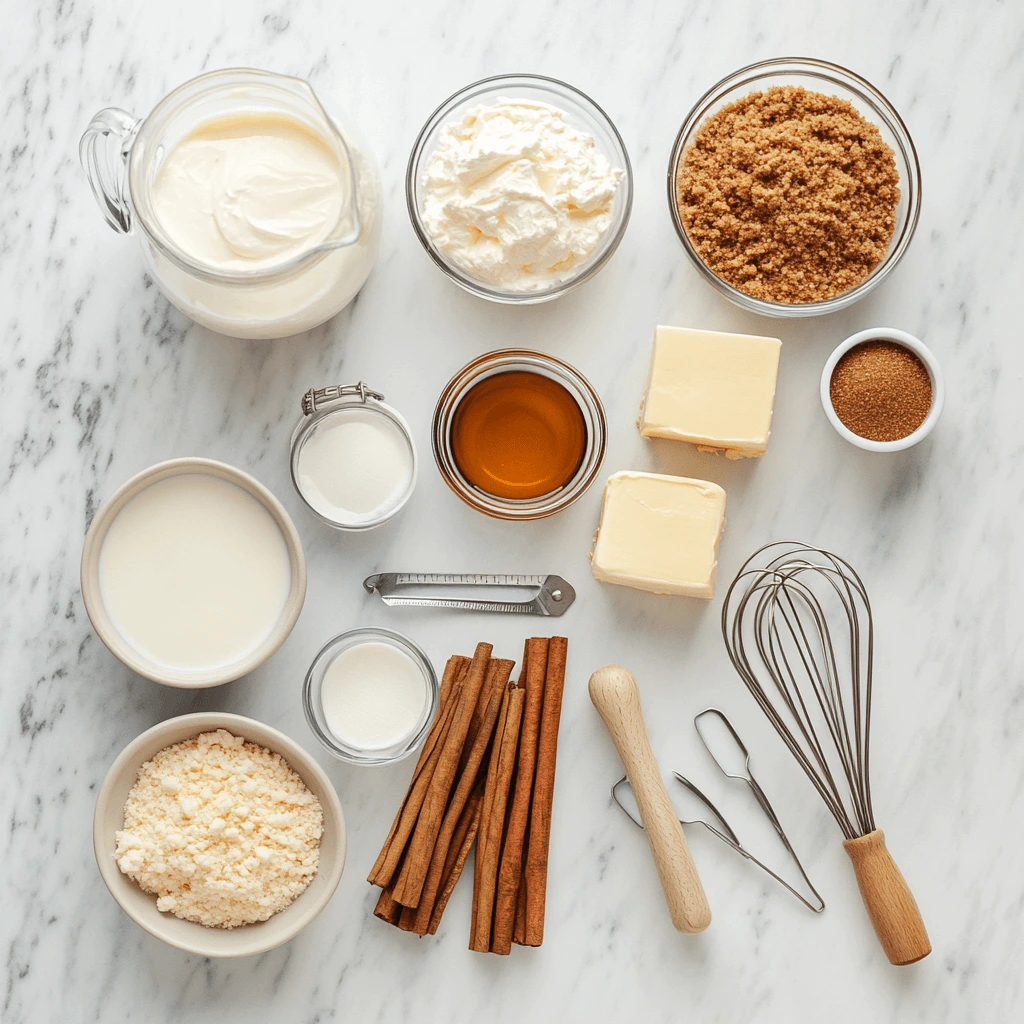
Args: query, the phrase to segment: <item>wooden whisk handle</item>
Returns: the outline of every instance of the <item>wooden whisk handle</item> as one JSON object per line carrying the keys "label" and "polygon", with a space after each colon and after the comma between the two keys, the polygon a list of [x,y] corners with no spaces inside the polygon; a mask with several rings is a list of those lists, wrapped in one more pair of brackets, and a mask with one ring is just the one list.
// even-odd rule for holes
{"label": "wooden whisk handle", "polygon": [[930,953],[932,948],[917,904],[903,876],[886,847],[883,831],[877,829],[867,835],[844,842],[844,847],[852,862],[864,903],[879,940],[891,963],[895,965],[907,965],[922,959]]}
{"label": "wooden whisk handle", "polygon": [[689,933],[702,932],[711,922],[711,912],[678,818],[667,792],[652,750],[642,713],[638,686],[632,674],[621,666],[611,665],[597,671],[590,677],[589,690],[592,701],[603,719],[627,773],[647,836],[673,924],[678,931]]}

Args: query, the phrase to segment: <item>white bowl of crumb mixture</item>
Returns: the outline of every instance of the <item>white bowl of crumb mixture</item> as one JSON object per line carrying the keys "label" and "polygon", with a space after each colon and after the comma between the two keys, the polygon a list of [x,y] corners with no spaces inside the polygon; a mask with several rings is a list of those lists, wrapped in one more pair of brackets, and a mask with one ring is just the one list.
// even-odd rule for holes
{"label": "white bowl of crumb mixture", "polygon": [[871,292],[892,272],[908,248],[918,222],[921,200],[921,170],[909,130],[891,103],[870,82],[843,67],[813,58],[775,58],[744,67],[716,83],[697,101],[679,129],[669,160],[667,187],[672,221],[686,253],[701,276],[735,304],[759,314],[780,317],[817,316],[845,308]]}
{"label": "white bowl of crumb mixture", "polygon": [[260,954],[292,939],[324,909],[340,882],[346,855],[346,826],[338,797],[326,773],[304,749],[279,731],[252,719],[224,712],[183,715],[157,724],[130,743],[113,763],[100,789],[94,816],[94,847],[101,877],[118,904],[139,926],[170,945],[196,955],[223,958]]}

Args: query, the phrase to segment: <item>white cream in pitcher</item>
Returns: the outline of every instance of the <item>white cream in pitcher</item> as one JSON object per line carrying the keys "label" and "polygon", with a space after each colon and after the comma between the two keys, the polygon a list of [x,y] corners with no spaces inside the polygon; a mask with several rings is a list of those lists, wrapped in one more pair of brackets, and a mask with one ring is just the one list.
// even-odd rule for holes
{"label": "white cream in pitcher", "polygon": [[154,182],[153,200],[158,219],[174,243],[192,257],[220,270],[239,271],[264,268],[287,261],[324,241],[339,221],[345,205],[347,176],[327,142],[295,120],[278,115],[252,114],[226,117],[205,123],[170,150]]}
{"label": "white cream in pitcher", "polygon": [[291,572],[286,542],[275,520],[263,505],[238,485],[208,474],[188,473],[160,479],[137,494],[117,513],[104,539],[99,558],[99,582],[102,601],[116,629],[131,646],[156,664],[177,670],[196,671],[232,664],[254,651],[273,630],[281,615],[290,590]]}
{"label": "white cream in pitcher", "polygon": [[200,323],[230,335],[264,338],[281,337],[307,330],[329,318],[354,298],[374,266],[380,234],[379,181],[371,161],[352,145],[346,150],[296,117],[267,111],[230,113],[204,122],[171,146],[154,176],[151,193],[152,212],[167,240],[203,272],[185,272],[153,247],[143,248],[156,277],[175,302]]}

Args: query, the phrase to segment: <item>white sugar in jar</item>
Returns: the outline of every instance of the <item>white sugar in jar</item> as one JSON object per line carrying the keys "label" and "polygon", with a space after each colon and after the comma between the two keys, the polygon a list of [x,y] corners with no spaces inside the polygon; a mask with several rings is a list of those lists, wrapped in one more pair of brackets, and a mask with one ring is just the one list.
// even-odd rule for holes
{"label": "white sugar in jar", "polygon": [[439,690],[436,674],[425,654],[409,638],[385,629],[361,628],[348,631],[332,639],[316,656],[306,677],[302,700],[308,723],[320,742],[334,755],[350,763],[372,765],[392,763],[408,755],[421,744],[437,710]]}
{"label": "white sugar in jar", "polygon": [[383,402],[383,396],[360,384],[311,390],[303,398],[303,417],[291,439],[291,476],[302,501],[322,520],[337,529],[357,531],[377,527],[392,518],[411,497],[417,474],[417,459],[409,428],[401,414]]}

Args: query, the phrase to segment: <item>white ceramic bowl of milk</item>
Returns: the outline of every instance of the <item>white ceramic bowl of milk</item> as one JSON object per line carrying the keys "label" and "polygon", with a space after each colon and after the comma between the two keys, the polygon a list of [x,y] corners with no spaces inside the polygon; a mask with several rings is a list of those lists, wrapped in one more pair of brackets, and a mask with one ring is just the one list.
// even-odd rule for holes
{"label": "white ceramic bowl of milk", "polygon": [[159,683],[182,688],[211,687],[239,678],[265,662],[288,637],[302,608],[306,586],[305,557],[296,528],[282,505],[267,488],[238,468],[208,459],[182,458],[157,464],[125,482],[99,510],[86,535],[81,563],[82,598],[96,633],[112,653],[134,672]]}

